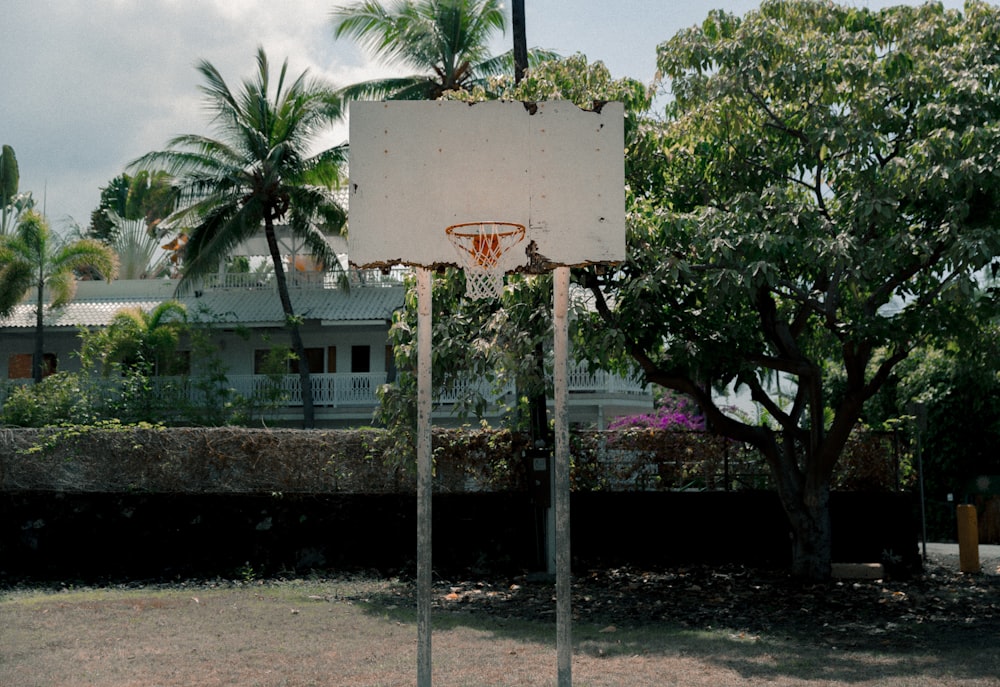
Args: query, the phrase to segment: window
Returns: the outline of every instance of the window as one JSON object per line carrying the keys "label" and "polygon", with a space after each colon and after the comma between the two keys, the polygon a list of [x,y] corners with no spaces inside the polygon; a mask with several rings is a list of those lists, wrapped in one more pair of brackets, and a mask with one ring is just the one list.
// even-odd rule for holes
{"label": "window", "polygon": [[[8,357],[8,379],[28,379],[32,377],[32,368],[33,354],[28,353],[24,354],[13,354]],[[56,372],[58,367],[56,354],[46,353],[43,355],[42,372],[42,376],[46,377]]]}
{"label": "window", "polygon": [[[307,348],[304,350],[310,373],[322,373],[324,370],[324,349],[320,348]],[[299,371],[299,364],[298,360],[291,360],[289,367],[291,373],[297,374]]]}
{"label": "window", "polygon": [[329,346],[327,349],[327,365],[326,372],[332,374],[337,372],[337,351],[336,346]]}
{"label": "window", "polygon": [[351,354],[351,373],[367,373],[371,371],[371,365],[370,346],[366,345],[362,346],[357,345],[352,347]]}

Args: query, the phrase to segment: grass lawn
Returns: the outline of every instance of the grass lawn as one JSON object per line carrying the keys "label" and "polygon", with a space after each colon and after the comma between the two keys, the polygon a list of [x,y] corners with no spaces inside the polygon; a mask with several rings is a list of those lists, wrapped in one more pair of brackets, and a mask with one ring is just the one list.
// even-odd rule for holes
{"label": "grass lawn", "polygon": [[[357,579],[252,581],[73,589],[11,589],[0,593],[0,685],[15,687],[261,686],[411,686],[416,682],[416,628],[412,583],[367,578]],[[1000,640],[997,623],[910,614],[892,621],[861,619],[864,630],[831,629],[829,616],[792,607],[795,622],[769,622],[765,616],[786,614],[786,608],[761,608],[755,621],[732,611],[689,619],[682,608],[656,595],[698,596],[704,585],[636,588],[632,580],[602,596],[591,587],[576,589],[573,682],[579,686],[749,685],[956,686],[1000,686]],[[551,596],[550,585],[441,584],[436,590],[433,643],[434,685],[453,686],[553,686],[556,681],[554,608],[545,603]],[[628,592],[643,596],[629,612],[590,612],[593,606],[627,598]],[[992,586],[981,603],[999,605]],[[699,608],[712,601],[698,597]],[[878,597],[862,596],[862,604]]]}

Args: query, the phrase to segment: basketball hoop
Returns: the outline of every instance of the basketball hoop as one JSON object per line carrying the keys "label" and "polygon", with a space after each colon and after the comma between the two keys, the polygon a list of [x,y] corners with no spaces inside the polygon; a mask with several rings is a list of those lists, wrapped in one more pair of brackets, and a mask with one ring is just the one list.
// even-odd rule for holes
{"label": "basketball hoop", "polygon": [[483,221],[458,224],[447,227],[446,232],[460,258],[459,264],[465,271],[467,296],[475,299],[498,298],[502,291],[505,272],[501,260],[505,253],[524,238],[526,231],[524,225],[507,222]]}

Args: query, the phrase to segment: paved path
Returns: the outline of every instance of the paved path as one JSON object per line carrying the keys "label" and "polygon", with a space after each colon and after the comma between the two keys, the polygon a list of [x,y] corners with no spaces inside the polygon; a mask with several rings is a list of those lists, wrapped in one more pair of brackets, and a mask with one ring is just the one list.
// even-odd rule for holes
{"label": "paved path", "polygon": [[[959,556],[959,548],[957,543],[935,543],[927,542],[927,551],[929,556],[940,555],[945,556],[950,555]],[[980,558],[1000,558],[1000,545],[989,545],[979,544],[979,551]]]}
{"label": "paved path", "polygon": [[[957,543],[935,543],[927,542],[927,554],[930,561],[944,567],[958,569],[959,565],[959,548]],[[979,544],[979,559],[982,573],[1000,575],[1000,545],[987,545]]]}

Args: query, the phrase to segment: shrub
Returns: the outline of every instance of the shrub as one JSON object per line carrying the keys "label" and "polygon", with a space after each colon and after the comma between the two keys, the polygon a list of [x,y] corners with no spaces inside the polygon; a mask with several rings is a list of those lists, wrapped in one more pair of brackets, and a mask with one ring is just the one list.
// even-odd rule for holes
{"label": "shrub", "polygon": [[78,374],[61,372],[45,378],[38,384],[28,384],[14,387],[3,405],[2,412],[2,422],[8,426],[30,427],[39,427],[71,423],[77,424],[92,422],[94,418],[93,407],[88,393]]}
{"label": "shrub", "polygon": [[665,396],[656,410],[652,413],[624,417],[620,418],[609,424],[608,429],[613,430],[633,428],[670,429],[696,431],[705,431],[705,418],[698,414],[692,403],[685,398],[677,396]]}

